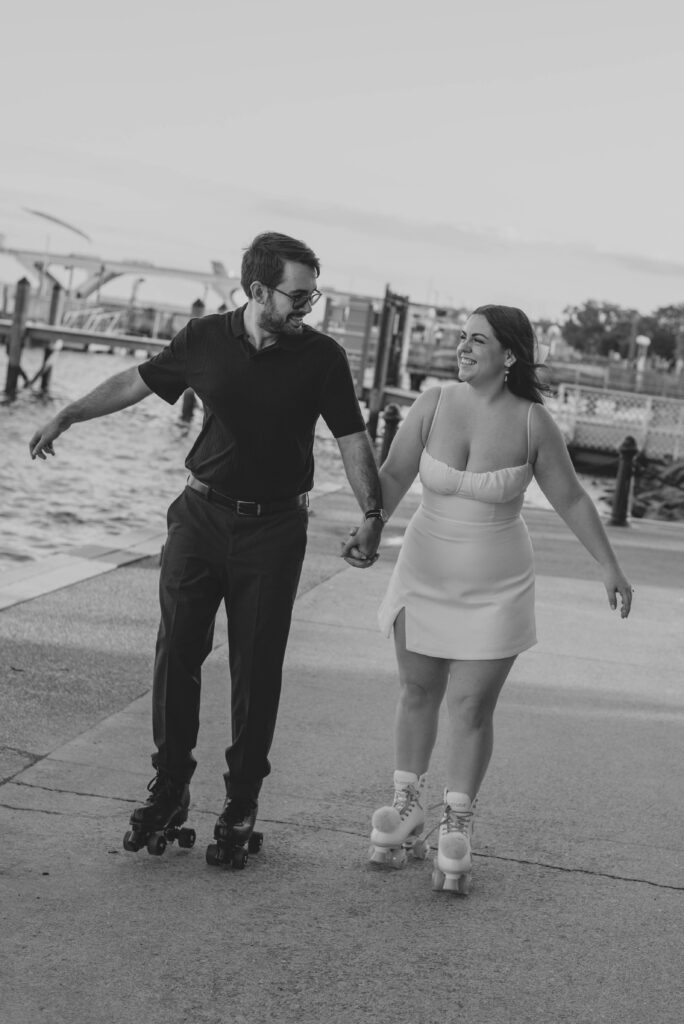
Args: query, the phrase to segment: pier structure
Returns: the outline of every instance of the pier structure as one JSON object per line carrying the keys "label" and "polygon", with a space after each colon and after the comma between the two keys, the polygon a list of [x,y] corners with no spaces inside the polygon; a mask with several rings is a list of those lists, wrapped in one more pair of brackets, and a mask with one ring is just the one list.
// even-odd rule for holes
{"label": "pier structure", "polygon": [[[626,436],[633,436],[642,455],[648,459],[684,459],[684,400],[646,393],[562,382],[546,403],[571,449],[615,455]],[[347,350],[358,396],[368,404],[369,413],[368,431],[375,441],[386,404],[411,405],[419,391],[398,386],[407,373],[410,333],[410,301],[387,288],[383,302],[376,310],[370,298],[354,303],[347,293],[329,292],[322,328],[338,338]],[[56,343],[66,348],[140,352],[144,356],[152,355],[168,343],[168,336],[156,337],[160,317],[156,314],[150,335],[123,333],[120,313],[86,308],[64,312],[64,293],[58,281],[54,281],[47,322],[29,319],[29,282],[24,279],[17,287],[17,302],[13,317],[0,317],[0,342],[6,342],[12,358],[5,393],[11,397],[16,386],[21,349],[25,345],[51,349]],[[179,270],[174,268],[149,267],[154,274],[191,277],[211,286],[225,298],[225,308],[235,308],[240,282],[216,262],[210,273]],[[62,263],[71,258],[77,266],[94,268],[88,282],[80,287],[81,296],[93,293],[96,279],[100,283],[146,265],[133,262],[98,261],[90,257],[52,257],[53,261]],[[21,251],[25,263],[37,262],[40,252]],[[188,315],[201,315],[205,307],[199,298]],[[19,251],[0,249],[17,255]]]}

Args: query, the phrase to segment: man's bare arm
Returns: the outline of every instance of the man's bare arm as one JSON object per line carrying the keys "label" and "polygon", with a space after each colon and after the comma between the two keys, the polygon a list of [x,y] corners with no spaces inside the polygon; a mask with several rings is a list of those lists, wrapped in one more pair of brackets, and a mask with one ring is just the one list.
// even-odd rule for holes
{"label": "man's bare arm", "polygon": [[90,392],[66,406],[51,421],[35,432],[29,443],[31,458],[45,459],[47,454],[54,455],[53,441],[73,424],[91,419],[105,416],[137,403],[152,393],[143,380],[136,366],[112,376]]}

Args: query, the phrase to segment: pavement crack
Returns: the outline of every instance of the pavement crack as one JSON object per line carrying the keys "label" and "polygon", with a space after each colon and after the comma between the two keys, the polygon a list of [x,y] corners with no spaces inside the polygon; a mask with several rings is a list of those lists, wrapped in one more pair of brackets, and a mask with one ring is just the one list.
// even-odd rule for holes
{"label": "pavement crack", "polygon": [[34,752],[26,750],[25,749],[7,745],[3,745],[2,749],[16,754],[28,760],[32,765],[47,755],[42,753],[38,754]]}
{"label": "pavement crack", "polygon": [[538,860],[519,858],[475,851],[474,854],[475,858],[489,859],[539,867],[549,870],[572,874],[578,874],[618,881],[631,882],[672,891],[684,891],[684,885],[677,885],[666,883],[662,883],[639,877],[622,875],[602,871],[576,867],[568,867]]}
{"label": "pavement crack", "polygon": [[59,817],[62,816],[66,816],[69,812],[58,810],[51,810],[44,808],[36,808],[0,802],[0,808],[10,811],[37,814],[45,814]]}
{"label": "pavement crack", "polygon": [[11,780],[13,785],[20,786],[29,789],[50,793],[98,799],[112,800],[112,801],[135,804],[140,802],[139,800],[113,795],[96,793],[36,784],[18,779]]}
{"label": "pavement crack", "polygon": [[[573,866],[566,866],[540,860],[508,856],[475,850],[474,859],[491,860],[531,866],[572,875],[580,875],[620,882],[634,883],[672,892],[684,892],[684,885],[659,882],[644,878]],[[366,834],[353,829],[282,819],[258,818],[261,826],[270,825],[301,829],[311,833],[322,832],[344,835],[355,838],[366,839]],[[137,800],[124,797],[34,785],[16,780],[15,785],[44,792],[111,801],[126,804],[137,804]],[[19,806],[0,802],[0,808],[12,811],[18,811],[59,816],[74,816],[73,809],[63,811]],[[189,815],[216,817],[216,811],[191,806]],[[430,853],[437,852],[431,847]]]}

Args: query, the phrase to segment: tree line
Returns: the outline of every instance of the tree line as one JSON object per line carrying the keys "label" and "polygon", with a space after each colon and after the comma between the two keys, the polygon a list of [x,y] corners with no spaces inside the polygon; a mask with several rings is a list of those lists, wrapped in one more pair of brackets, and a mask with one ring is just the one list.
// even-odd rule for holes
{"label": "tree line", "polygon": [[647,335],[650,339],[649,356],[657,356],[670,362],[684,356],[684,304],[661,306],[648,315],[612,303],[590,300],[581,305],[566,307],[559,325],[566,342],[579,351],[591,356],[608,356],[614,352],[625,358],[634,354],[634,339],[639,335]]}

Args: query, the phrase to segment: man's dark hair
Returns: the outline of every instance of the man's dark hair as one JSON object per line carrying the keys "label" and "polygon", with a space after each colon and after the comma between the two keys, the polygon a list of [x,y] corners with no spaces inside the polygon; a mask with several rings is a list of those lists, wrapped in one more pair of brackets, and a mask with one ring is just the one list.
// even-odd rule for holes
{"label": "man's dark hair", "polygon": [[257,281],[270,288],[275,287],[282,281],[284,274],[284,265],[286,261],[301,263],[311,268],[318,278],[320,271],[320,263],[314,252],[301,241],[277,232],[266,232],[258,235],[244,252],[241,268],[241,286],[248,299],[251,294],[251,284]]}

